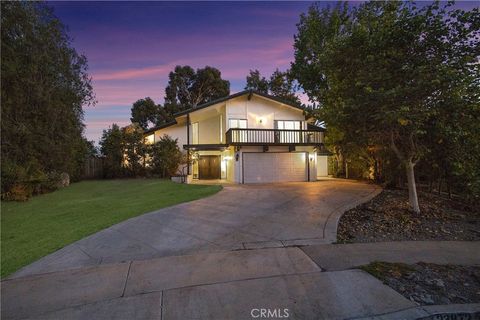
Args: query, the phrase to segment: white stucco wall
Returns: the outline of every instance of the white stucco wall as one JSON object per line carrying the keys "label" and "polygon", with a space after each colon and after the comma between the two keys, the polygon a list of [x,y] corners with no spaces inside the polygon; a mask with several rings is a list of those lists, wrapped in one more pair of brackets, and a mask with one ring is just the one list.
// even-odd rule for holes
{"label": "white stucco wall", "polygon": [[198,122],[199,128],[199,144],[217,144],[221,143],[220,140],[220,122],[221,118],[219,114],[218,116],[213,117],[202,120]]}
{"label": "white stucco wall", "polygon": [[[247,128],[262,129],[274,129],[275,125],[274,120],[289,120],[302,121],[302,127],[306,128],[306,123],[303,111],[254,95],[249,101],[247,95],[223,102],[205,109],[202,109],[191,113],[191,123],[198,123],[199,144],[218,144],[225,143],[225,133],[229,128],[229,119],[247,119]],[[155,131],[155,141],[158,141],[159,137],[166,134],[174,138],[178,138],[178,145],[182,149],[184,144],[187,144],[187,131],[184,122],[169,127]],[[192,143],[193,134],[193,130],[190,130],[190,140]],[[221,138],[221,131],[224,133]]]}
{"label": "white stucco wall", "polygon": [[172,126],[155,131],[155,142],[159,141],[160,137],[166,134],[167,135],[174,139],[178,139],[177,143],[180,149],[183,150],[183,145],[188,143],[187,142],[187,129],[185,125],[186,124],[178,124]]}
{"label": "white stucco wall", "polygon": [[306,127],[305,117],[302,110],[300,110],[271,101],[254,95],[249,101],[247,95],[226,101],[226,115],[226,130],[228,130],[228,119],[247,119],[247,128],[264,129],[274,129],[274,120],[295,120],[303,122],[302,127]]}

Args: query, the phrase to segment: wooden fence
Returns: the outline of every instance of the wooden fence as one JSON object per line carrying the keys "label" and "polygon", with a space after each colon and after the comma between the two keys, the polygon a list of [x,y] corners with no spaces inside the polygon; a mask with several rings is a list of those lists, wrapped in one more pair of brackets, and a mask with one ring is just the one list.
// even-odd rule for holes
{"label": "wooden fence", "polygon": [[83,179],[102,179],[103,177],[103,158],[101,157],[89,157],[86,162],[85,165]]}

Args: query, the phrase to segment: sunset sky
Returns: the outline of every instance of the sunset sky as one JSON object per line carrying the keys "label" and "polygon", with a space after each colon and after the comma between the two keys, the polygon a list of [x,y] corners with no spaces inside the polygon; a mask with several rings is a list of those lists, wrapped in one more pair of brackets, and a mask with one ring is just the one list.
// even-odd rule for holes
{"label": "sunset sky", "polygon": [[[69,34],[74,38],[73,45],[77,51],[87,56],[94,89],[98,102],[96,107],[85,107],[86,137],[97,142],[103,130],[115,122],[122,126],[129,123],[131,104],[137,100],[148,96],[158,103],[162,103],[169,72],[177,65],[188,65],[197,68],[209,65],[220,69],[223,78],[230,81],[232,93],[243,90],[249,69],[258,69],[267,77],[276,68],[286,70],[293,59],[293,38],[300,13],[305,12],[311,3],[306,2],[91,2],[50,2],[56,14],[69,28]],[[474,2],[459,4],[467,8],[475,6]],[[327,6],[329,2],[322,2],[321,6]]]}

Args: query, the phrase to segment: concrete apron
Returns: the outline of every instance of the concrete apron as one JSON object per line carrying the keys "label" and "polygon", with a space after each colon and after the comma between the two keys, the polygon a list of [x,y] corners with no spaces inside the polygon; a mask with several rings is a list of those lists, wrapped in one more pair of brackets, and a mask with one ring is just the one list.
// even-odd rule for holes
{"label": "concrete apron", "polygon": [[413,307],[413,303],[371,276],[359,270],[324,272],[300,248],[274,248],[266,249],[161,258],[152,260],[98,266],[44,274],[2,281],[2,319],[127,319],[227,319],[250,318],[263,309],[268,309],[275,313],[288,312],[290,319],[327,319],[366,316],[391,312]]}

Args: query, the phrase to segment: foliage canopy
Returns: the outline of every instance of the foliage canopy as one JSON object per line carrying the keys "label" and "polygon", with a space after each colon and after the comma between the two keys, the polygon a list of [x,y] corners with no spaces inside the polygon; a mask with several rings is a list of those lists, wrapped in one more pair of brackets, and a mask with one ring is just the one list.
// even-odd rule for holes
{"label": "foliage canopy", "polygon": [[1,144],[2,158],[2,196],[8,196],[20,191],[27,196],[39,190],[41,184],[51,172],[66,172],[74,179],[78,179],[83,169],[83,164],[91,148],[83,136],[83,106],[95,104],[95,99],[87,69],[87,60],[73,48],[65,27],[45,4],[34,2],[1,2],[1,31],[1,97],[2,107],[1,128],[2,140]]}
{"label": "foliage canopy", "polygon": [[[351,9],[344,2],[332,8],[321,9],[315,4],[301,17],[295,39],[295,60],[291,70],[311,100],[319,106],[312,112],[326,122],[328,127],[339,133],[332,144],[345,148],[349,142],[364,149],[383,150],[389,149],[406,169],[412,207],[417,212],[415,180],[413,173],[414,167],[419,161],[427,161],[452,175],[462,175],[478,193],[480,185],[478,174],[480,165],[478,147],[479,136],[480,94],[480,14],[478,8],[468,11],[451,9],[452,3],[441,4],[437,2],[418,7],[414,3],[394,2],[368,2]],[[476,155],[470,154],[477,149]]]}

